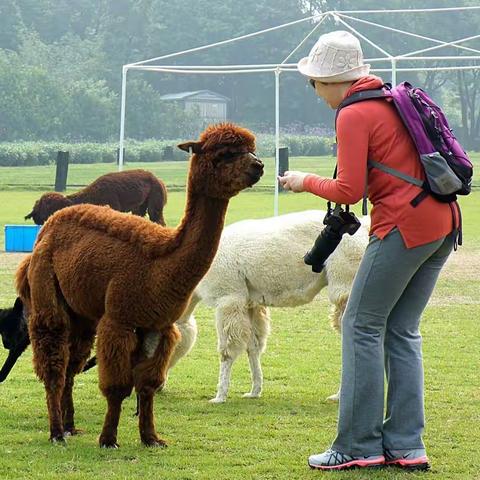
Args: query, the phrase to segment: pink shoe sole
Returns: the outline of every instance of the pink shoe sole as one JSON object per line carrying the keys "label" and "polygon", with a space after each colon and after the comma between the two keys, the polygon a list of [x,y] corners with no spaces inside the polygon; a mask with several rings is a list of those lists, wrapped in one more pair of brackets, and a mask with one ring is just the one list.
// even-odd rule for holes
{"label": "pink shoe sole", "polygon": [[323,470],[345,470],[357,468],[380,468],[385,466],[385,460],[381,458],[379,460],[378,458],[374,460],[353,460],[349,462],[340,465],[330,466],[326,466],[312,465],[309,463],[310,468],[314,469]]}
{"label": "pink shoe sole", "polygon": [[430,467],[427,455],[413,459],[398,459],[387,461],[386,460],[385,465],[390,466],[395,466],[407,470],[428,470]]}

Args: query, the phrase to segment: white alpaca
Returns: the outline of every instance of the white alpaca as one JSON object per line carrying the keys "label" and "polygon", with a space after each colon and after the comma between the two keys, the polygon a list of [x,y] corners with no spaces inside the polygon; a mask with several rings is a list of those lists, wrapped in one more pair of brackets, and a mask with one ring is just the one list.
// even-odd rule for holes
{"label": "white alpaca", "polygon": [[[321,274],[313,273],[310,266],[304,265],[303,256],[311,247],[322,228],[325,212],[312,210],[263,219],[242,221],[228,226],[223,231],[218,251],[210,269],[195,290],[189,308],[176,323],[182,332],[182,340],[172,360],[172,367],[192,346],[196,337],[196,327],[192,313],[199,301],[216,309],[216,323],[221,364],[217,394],[210,402],[217,403],[226,402],[233,362],[243,352],[247,350],[252,378],[252,389],[244,397],[255,398],[261,395],[263,379],[260,357],[265,350],[270,327],[270,313],[268,307],[293,307],[311,302],[323,287],[327,287],[328,298],[332,305],[332,325],[338,330],[354,276],[368,241],[368,219],[362,220],[362,226],[354,236],[345,235],[340,244],[327,261]],[[334,400],[336,395],[329,398]]]}

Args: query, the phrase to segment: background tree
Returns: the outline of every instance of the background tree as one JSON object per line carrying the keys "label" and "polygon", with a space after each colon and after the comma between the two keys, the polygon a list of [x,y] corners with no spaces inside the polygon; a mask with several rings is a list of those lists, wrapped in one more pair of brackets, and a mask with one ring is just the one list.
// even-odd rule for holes
{"label": "background tree", "polygon": [[[318,11],[359,9],[358,2],[351,0],[221,0],[81,0],[2,0],[0,6],[0,140],[40,139],[105,141],[117,139],[120,102],[121,68],[124,64],[230,38],[292,21]],[[129,71],[127,135],[138,139],[182,133],[177,126],[187,129],[196,122],[181,109],[160,100],[161,94],[204,89],[213,90],[228,97],[230,119],[247,124],[258,131],[272,131],[274,115],[274,77],[273,73],[250,75],[172,75]],[[315,24],[307,22],[259,37],[168,60],[170,64],[216,64],[275,63],[284,59]],[[398,75],[398,81],[407,80],[424,87],[451,110],[458,130],[472,146],[478,146],[478,79],[475,73],[467,72],[457,75],[421,72],[417,74]],[[332,111],[313,96],[304,78],[295,73],[282,72],[281,77],[281,121],[283,126],[292,125],[300,134],[304,126],[332,126]],[[362,17],[369,20],[425,35],[450,40],[477,33],[478,13],[427,16],[423,14],[390,15],[381,13]],[[401,53],[430,46],[429,42],[351,21],[353,26],[390,52]],[[439,6],[435,0],[390,0],[387,8],[406,8]],[[314,34],[289,62],[293,63],[308,53],[315,40]],[[385,2],[378,0],[363,0],[361,9],[385,9]],[[475,0],[445,0],[442,5],[475,5]],[[363,42],[366,57],[378,56],[379,52]],[[328,22],[318,32],[346,27]],[[459,53],[456,49],[432,51],[436,54]],[[412,61],[404,66],[426,66]]]}

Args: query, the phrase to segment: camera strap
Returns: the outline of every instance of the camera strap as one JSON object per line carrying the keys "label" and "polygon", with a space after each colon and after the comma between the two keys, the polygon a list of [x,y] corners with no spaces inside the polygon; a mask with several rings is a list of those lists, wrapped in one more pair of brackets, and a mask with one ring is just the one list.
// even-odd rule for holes
{"label": "camera strap", "polygon": [[[362,215],[365,215],[364,216],[368,214],[367,202],[368,196],[368,167],[367,170],[365,178],[365,185],[363,197],[362,202]],[[327,209],[328,215],[332,214],[333,211],[331,205],[332,205],[330,201],[327,201]],[[333,179],[337,179],[337,165],[336,163],[335,168],[333,174]],[[337,209],[337,207],[341,208],[341,204],[335,204],[335,209]],[[346,209],[345,210],[347,213],[349,210],[349,205],[345,205]]]}
{"label": "camera strap", "polygon": [[[337,214],[341,211],[343,210],[341,204],[335,203],[335,206],[332,210],[332,203],[331,201],[327,201],[327,216],[329,216],[333,214]],[[336,179],[337,175],[337,166],[336,164],[333,175],[333,179]],[[349,205],[345,204],[345,211],[349,213]],[[365,199],[367,197],[364,197],[364,201]]]}

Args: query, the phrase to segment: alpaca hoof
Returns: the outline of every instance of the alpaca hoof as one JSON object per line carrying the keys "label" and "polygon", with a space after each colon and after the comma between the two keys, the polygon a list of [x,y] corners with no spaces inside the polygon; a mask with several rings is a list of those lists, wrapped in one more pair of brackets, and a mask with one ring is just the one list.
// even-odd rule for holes
{"label": "alpaca hoof", "polygon": [[100,444],[100,448],[109,449],[118,449],[119,447],[119,445],[115,442],[101,442]]}
{"label": "alpaca hoof", "polygon": [[209,400],[209,403],[214,404],[219,404],[224,403],[226,402],[226,398],[220,397],[216,397]]}
{"label": "alpaca hoof", "polygon": [[157,437],[153,438],[145,439],[142,439],[142,443],[147,447],[152,448],[165,448],[167,447],[167,443],[163,440]]}
{"label": "alpaca hoof", "polygon": [[116,440],[116,438],[112,438],[104,437],[101,436],[99,439],[99,444],[100,448],[116,449],[120,448]]}
{"label": "alpaca hoof", "polygon": [[256,398],[260,398],[261,394],[262,393],[260,393],[249,392],[242,395],[242,398],[248,398],[252,399]]}
{"label": "alpaca hoof", "polygon": [[66,441],[63,435],[60,436],[58,435],[50,438],[51,443],[55,445],[66,446]]}
{"label": "alpaca hoof", "polygon": [[337,393],[327,397],[327,399],[326,400],[330,402],[335,403],[339,402],[339,394]]}

